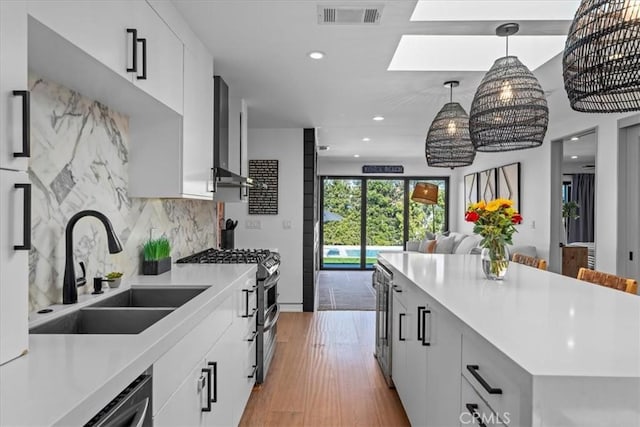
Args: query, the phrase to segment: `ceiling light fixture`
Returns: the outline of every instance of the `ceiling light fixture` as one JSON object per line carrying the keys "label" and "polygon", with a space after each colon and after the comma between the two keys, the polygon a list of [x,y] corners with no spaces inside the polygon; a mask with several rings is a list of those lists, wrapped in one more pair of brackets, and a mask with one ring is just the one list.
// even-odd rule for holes
{"label": "ceiling light fixture", "polygon": [[448,81],[443,85],[450,90],[450,99],[437,114],[428,131],[425,144],[425,153],[428,166],[437,167],[447,167],[452,168],[471,165],[475,158],[475,149],[469,134],[469,116],[460,104],[452,100],[453,87],[459,87],[459,81]]}
{"label": "ceiling light fixture", "polygon": [[361,156],[358,154],[354,154],[353,156],[354,158],[358,158]]}
{"label": "ceiling light fixture", "polygon": [[640,110],[640,57],[638,57],[640,24],[640,0],[582,0],[570,28],[565,47],[563,58],[563,70],[564,84],[572,109],[583,112],[624,112]]}
{"label": "ceiling light fixture", "polygon": [[576,136],[572,137],[571,136],[570,141],[578,141],[580,138]]}
{"label": "ceiling light fixture", "polygon": [[384,119],[384,117],[382,116],[374,116],[373,119],[375,121],[383,121]]}
{"label": "ceiling light fixture", "polygon": [[578,159],[578,156],[577,155],[573,155],[572,157],[571,155],[571,159]]}
{"label": "ceiling light fixture", "polygon": [[368,142],[372,140],[368,137],[366,137],[362,138],[363,143],[364,142]]}
{"label": "ceiling light fixture", "polygon": [[516,56],[509,56],[508,47],[508,37],[518,32],[520,26],[516,23],[508,23],[499,26],[496,30],[497,35],[506,39],[506,55],[496,60],[481,82],[476,92],[471,106],[469,123],[470,137],[476,150],[483,152],[501,152],[539,147],[543,142],[548,123],[548,108],[544,92],[538,81],[528,68],[520,62]]}
{"label": "ceiling light fixture", "polygon": [[324,58],[325,54],[323,52],[319,51],[313,51],[309,53],[308,56],[312,59],[318,60]]}

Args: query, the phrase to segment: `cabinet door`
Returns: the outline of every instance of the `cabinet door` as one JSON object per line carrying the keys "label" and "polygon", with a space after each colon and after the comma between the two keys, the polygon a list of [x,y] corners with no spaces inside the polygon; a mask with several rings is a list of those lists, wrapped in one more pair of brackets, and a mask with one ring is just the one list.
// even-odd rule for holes
{"label": "cabinet door", "polygon": [[27,190],[16,188],[14,184],[23,184],[28,183],[28,176],[26,172],[17,172],[0,170],[0,364],[4,363],[17,357],[26,352],[28,345],[28,258],[29,250],[25,249],[15,249],[14,246],[24,245],[24,232],[30,233],[29,225],[25,223],[25,216],[29,216],[30,212],[25,210],[25,197],[29,197]]}
{"label": "cabinet door", "polygon": [[207,185],[211,177],[211,172],[213,165],[213,59],[205,48],[199,46],[185,46],[184,53],[184,106],[182,151],[183,155],[183,194],[213,198],[212,193],[208,191]]}
{"label": "cabinet door", "polygon": [[392,305],[393,309],[392,332],[392,379],[401,400],[406,411],[410,395],[410,382],[409,367],[407,363],[407,342],[410,338],[408,329],[409,323],[407,316],[407,310],[402,299],[399,296],[397,291],[393,291],[393,301]]}
{"label": "cabinet door", "polygon": [[23,98],[14,95],[13,91],[17,90],[24,91],[28,90],[27,73],[27,20],[26,3],[22,1],[0,1],[0,168],[19,170],[26,170],[28,166],[28,157],[14,157],[14,153],[21,153],[23,149],[23,138],[28,136],[28,128],[25,136],[22,125],[25,118],[23,114]]}
{"label": "cabinet door", "polygon": [[126,32],[127,28],[135,28],[135,20],[132,15],[134,5],[137,1],[130,0],[84,1],[67,0],[61,1],[42,0],[28,2],[28,10],[30,15],[109,68],[124,78],[131,80],[131,73],[126,70],[132,66],[132,59],[133,41],[131,35]]}
{"label": "cabinet door", "polygon": [[211,411],[206,414],[203,425],[208,426],[228,426],[232,425],[235,388],[233,374],[240,362],[236,357],[235,351],[229,351],[233,346],[233,340],[238,339],[231,328],[220,340],[205,357],[205,366],[213,370],[211,389],[212,400]]}
{"label": "cabinet door", "polygon": [[[137,62],[139,72],[131,77],[136,85],[161,102],[180,114],[183,112],[183,44],[146,1],[134,1],[133,6],[138,38],[146,40],[138,42]],[[141,79],[145,73],[145,79]]]}
{"label": "cabinet door", "polygon": [[209,377],[207,373],[202,371],[204,365],[204,361],[195,367],[189,374],[170,399],[156,414],[153,419],[153,425],[157,427],[165,426],[170,427],[178,426],[191,427],[204,425],[204,421],[209,412],[205,412],[206,408],[211,405],[207,401],[208,398],[207,387],[209,387]]}

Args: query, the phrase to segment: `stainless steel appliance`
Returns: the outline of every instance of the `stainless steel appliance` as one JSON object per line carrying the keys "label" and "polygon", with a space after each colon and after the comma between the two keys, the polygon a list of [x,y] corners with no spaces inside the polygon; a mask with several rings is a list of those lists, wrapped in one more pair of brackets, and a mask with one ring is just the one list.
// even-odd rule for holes
{"label": "stainless steel appliance", "polygon": [[261,384],[265,378],[276,348],[277,323],[280,313],[280,307],[278,303],[278,297],[277,286],[280,275],[279,269],[280,261],[280,254],[268,250],[242,249],[220,250],[212,248],[178,260],[179,263],[256,263],[258,267],[256,277],[257,281],[256,290],[257,294],[256,323],[257,334],[256,339],[256,383]]}
{"label": "stainless steel appliance", "polygon": [[390,388],[393,386],[391,375],[391,362],[392,354],[391,350],[392,332],[390,321],[392,318],[392,304],[391,291],[393,284],[393,273],[380,264],[376,264],[372,279],[372,284],[376,291],[376,343],[375,356],[382,371],[385,379]]}
{"label": "stainless steel appliance", "polygon": [[113,400],[87,423],[84,427],[150,427],[153,425],[152,414],[152,379],[151,375],[143,374],[134,381]]}

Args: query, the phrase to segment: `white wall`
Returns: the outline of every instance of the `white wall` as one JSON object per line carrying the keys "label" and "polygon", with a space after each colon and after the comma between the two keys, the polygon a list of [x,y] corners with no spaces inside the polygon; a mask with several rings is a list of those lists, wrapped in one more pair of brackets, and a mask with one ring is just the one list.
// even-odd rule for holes
{"label": "white wall", "polygon": [[[458,230],[459,225],[456,220],[456,216],[459,210],[459,205],[462,201],[457,197],[460,177],[455,171],[449,168],[435,168],[427,166],[425,157],[408,159],[399,161],[395,160],[391,160],[387,162],[362,160],[337,160],[319,155],[318,160],[317,174],[320,176],[373,176],[406,177],[449,177],[449,187],[450,191],[449,200],[449,228],[454,231]],[[362,165],[377,165],[379,164],[394,165],[402,165],[404,168],[404,174],[387,174],[371,175],[362,173]],[[464,190],[460,190],[461,195]]]}
{"label": "white wall", "polygon": [[[596,269],[616,273],[617,229],[617,214],[618,134],[617,123],[619,119],[633,114],[595,114],[579,113],[571,110],[564,89],[555,89],[548,99],[550,114],[549,126],[544,144],[540,148],[504,153],[478,153],[476,160],[472,166],[462,169],[456,170],[460,178],[466,174],[518,161],[521,162],[521,201],[524,220],[514,238],[515,244],[531,244],[537,247],[540,255],[548,259],[550,242],[550,196],[551,142],[586,129],[596,128],[598,141],[596,157]],[[561,54],[535,72],[543,88],[555,87],[562,75]],[[463,220],[463,182],[458,181],[458,213],[454,216],[458,222],[458,229],[469,231],[473,228]],[[535,228],[531,227],[535,220]]]}
{"label": "white wall", "polygon": [[[303,196],[303,129],[248,129],[248,160],[279,160],[278,188],[278,215],[248,215],[248,205],[244,203],[225,203],[225,218],[237,219],[239,223],[234,236],[236,248],[276,248],[281,255],[281,277],[278,285],[279,299],[283,311],[302,311],[302,303]],[[247,228],[247,221],[259,223],[259,229]],[[286,228],[285,222],[290,222],[290,228]]]}

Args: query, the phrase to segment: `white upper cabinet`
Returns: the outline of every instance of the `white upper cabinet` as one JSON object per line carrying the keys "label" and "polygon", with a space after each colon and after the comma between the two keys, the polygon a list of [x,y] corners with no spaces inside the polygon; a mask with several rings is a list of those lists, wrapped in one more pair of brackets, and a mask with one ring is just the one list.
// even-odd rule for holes
{"label": "white upper cabinet", "polygon": [[211,199],[213,194],[209,191],[208,184],[211,179],[211,173],[213,166],[213,58],[203,46],[195,45],[193,46],[185,46],[184,55],[184,115],[183,119],[182,164],[183,187],[182,192],[187,195],[191,195]]}
{"label": "white upper cabinet", "polygon": [[183,114],[183,45],[181,41],[146,2],[140,1],[133,1],[133,12],[135,19],[135,28],[137,32],[137,45],[136,50],[137,70],[132,77],[134,83],[148,93],[178,113]]}
{"label": "white upper cabinet", "polygon": [[49,1],[28,1],[28,11],[31,16],[112,70],[176,112],[183,114],[183,104],[182,81],[183,75],[183,46],[179,39],[146,2],[130,0],[86,1]]}
{"label": "white upper cabinet", "polygon": [[29,140],[29,115],[27,69],[27,22],[26,3],[21,1],[0,1],[0,169],[27,170],[28,164]]}

